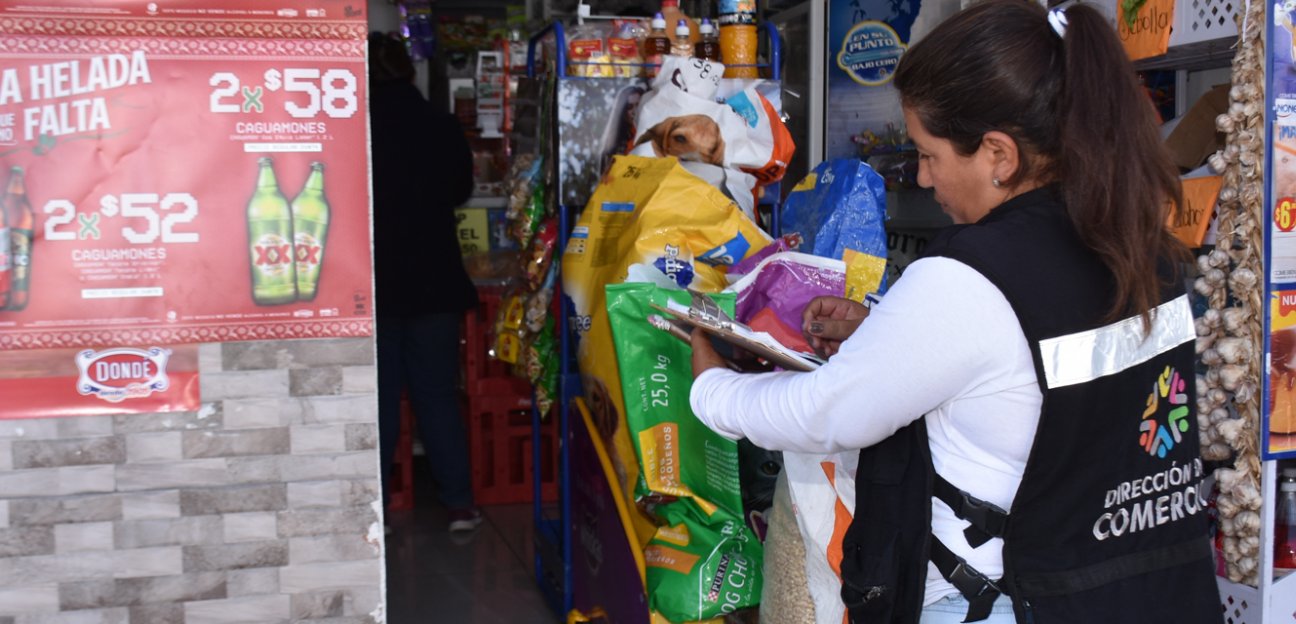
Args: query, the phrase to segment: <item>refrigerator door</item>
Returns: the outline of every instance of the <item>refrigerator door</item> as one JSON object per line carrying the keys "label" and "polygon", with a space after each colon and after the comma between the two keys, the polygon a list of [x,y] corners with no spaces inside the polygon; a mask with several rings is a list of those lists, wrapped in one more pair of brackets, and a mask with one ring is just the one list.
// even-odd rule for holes
{"label": "refrigerator door", "polygon": [[771,17],[783,39],[782,54],[782,105],[787,118],[786,124],[797,147],[782,182],[783,197],[811,170],[824,159],[824,110],[826,59],[827,0],[810,0],[776,14]]}

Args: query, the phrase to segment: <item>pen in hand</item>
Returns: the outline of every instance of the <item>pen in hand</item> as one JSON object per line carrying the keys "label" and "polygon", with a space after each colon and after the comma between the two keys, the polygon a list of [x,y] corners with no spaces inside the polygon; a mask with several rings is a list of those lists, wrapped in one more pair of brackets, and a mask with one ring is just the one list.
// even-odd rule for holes
{"label": "pen in hand", "polygon": [[[689,332],[660,315],[652,314],[647,317],[648,322],[656,328],[666,332],[684,342],[691,345],[692,341]],[[738,372],[743,372],[742,368],[733,362],[726,359],[725,364],[729,369]]]}

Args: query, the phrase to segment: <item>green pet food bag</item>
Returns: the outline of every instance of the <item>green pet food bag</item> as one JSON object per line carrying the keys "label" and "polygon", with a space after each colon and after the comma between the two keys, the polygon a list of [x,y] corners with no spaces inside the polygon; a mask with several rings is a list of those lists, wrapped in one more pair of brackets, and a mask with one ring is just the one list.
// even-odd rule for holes
{"label": "green pet food bag", "polygon": [[[690,346],[676,337],[651,325],[646,318],[660,313],[648,304],[665,307],[668,299],[689,303],[689,293],[645,283],[627,283],[606,286],[607,307],[619,366],[629,432],[639,461],[640,475],[636,490],[636,499],[657,495],[669,500],[675,497],[693,499],[705,513],[713,513],[718,506],[738,516],[743,512],[737,444],[711,431],[693,415],[689,401],[692,379]],[[734,294],[710,295],[726,313],[733,314]]]}
{"label": "green pet food bag", "polygon": [[689,498],[658,507],[659,514],[668,525],[660,527],[644,550],[649,607],[672,622],[690,622],[724,616],[737,610],[757,605],[761,598],[763,549],[757,538],[739,517],[723,509],[707,514]]}

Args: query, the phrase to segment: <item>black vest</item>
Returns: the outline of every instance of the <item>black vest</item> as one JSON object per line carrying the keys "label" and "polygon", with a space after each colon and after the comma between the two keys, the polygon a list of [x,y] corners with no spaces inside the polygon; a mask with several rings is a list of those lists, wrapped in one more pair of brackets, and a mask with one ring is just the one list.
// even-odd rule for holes
{"label": "black vest", "polygon": [[[997,584],[1012,597],[1018,623],[1219,623],[1222,614],[1210,553],[1195,404],[1194,333],[1183,283],[1166,286],[1151,336],[1145,341],[1141,316],[1109,324],[1102,321],[1112,296],[1112,275],[1079,238],[1053,188],[1044,188],[1018,196],[993,210],[977,224],[949,227],[932,242],[925,255],[952,258],[975,268],[1004,294],[1017,316],[1031,349],[1043,400],[1038,430],[1003,533],[1005,577]],[[843,597],[853,623],[915,623],[920,617],[931,545],[930,522],[933,473],[924,420],[919,419],[883,442],[860,452],[855,518],[843,541]]]}

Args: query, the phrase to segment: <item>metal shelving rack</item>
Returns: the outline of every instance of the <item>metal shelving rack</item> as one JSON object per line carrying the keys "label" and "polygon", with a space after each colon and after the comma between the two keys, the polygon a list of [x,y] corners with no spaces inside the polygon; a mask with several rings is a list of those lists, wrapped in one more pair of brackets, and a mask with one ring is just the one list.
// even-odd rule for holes
{"label": "metal shelving rack", "polygon": [[[561,313],[557,319],[560,368],[558,397],[555,403],[558,421],[558,447],[559,461],[557,510],[547,509],[541,498],[541,453],[533,453],[535,550],[534,569],[537,583],[549,606],[564,620],[573,608],[571,517],[572,513],[570,440],[573,401],[581,394],[581,384],[575,361],[574,340],[570,325],[571,303],[561,296],[561,278],[555,280],[555,298],[561,302]],[[527,56],[527,78],[542,78],[537,72],[537,47],[547,35],[555,38],[553,78],[559,81],[602,81],[627,79],[568,77],[564,26],[559,22],[554,22],[529,37]],[[759,25],[759,32],[768,42],[768,63],[756,64],[757,68],[768,70],[770,80],[779,82],[782,57],[778,31],[772,23],[766,22]],[[573,211],[583,208],[564,202],[560,192],[555,206],[560,228],[555,258],[559,267],[576,215]],[[554,166],[555,175],[545,177],[561,188],[557,166],[548,162],[553,156],[554,146],[542,143],[538,147],[548,167]],[[541,449],[541,413],[533,407],[532,448]],[[549,128],[550,141],[559,144],[562,140],[552,119],[541,119],[539,123]],[[778,211],[776,203],[771,211],[771,232],[778,232]],[[780,196],[777,185],[770,185],[766,197],[776,199]],[[761,205],[771,205],[763,200]]]}

